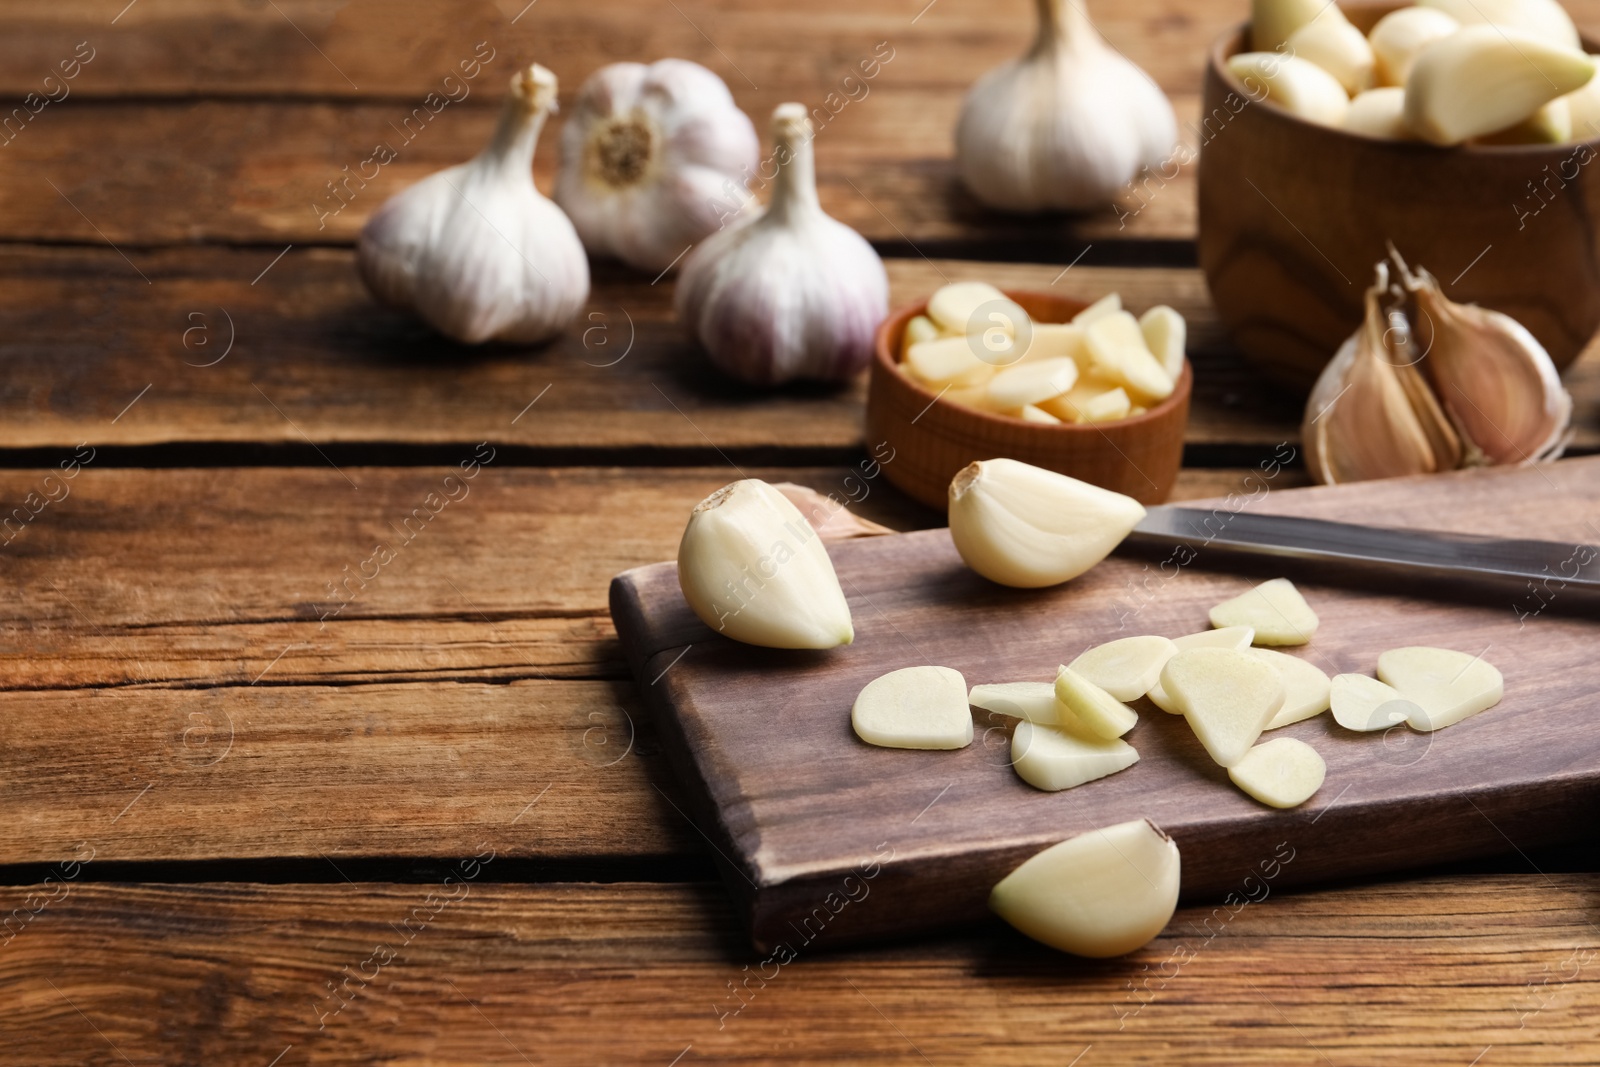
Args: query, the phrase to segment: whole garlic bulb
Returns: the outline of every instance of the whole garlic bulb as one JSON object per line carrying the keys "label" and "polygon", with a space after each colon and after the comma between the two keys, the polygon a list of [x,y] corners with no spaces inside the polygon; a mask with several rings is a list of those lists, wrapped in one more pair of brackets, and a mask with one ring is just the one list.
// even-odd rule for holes
{"label": "whole garlic bulb", "polygon": [[802,104],[786,103],[775,109],[772,125],[778,171],[767,210],[708,237],[685,260],[676,291],[677,316],[707,349],[714,363],[729,374],[752,384],[769,385],[796,380],[844,381],[856,375],[870,361],[875,330],[887,312],[888,284],[882,260],[858,233],[822,212],[815,188],[812,124]]}
{"label": "whole garlic bulb", "polygon": [[589,275],[583,248],[567,216],[535,188],[531,170],[536,141],[556,98],[557,82],[552,72],[536,64],[515,75],[495,133],[487,147],[471,161],[434,174],[388,199],[363,227],[358,246],[358,265],[363,280],[378,300],[414,312],[444,335],[469,345],[494,340],[527,343],[543,340],[561,331],[582,309],[588,297]]}
{"label": "whole garlic bulb", "polygon": [[586,248],[595,255],[612,256],[643,270],[664,271],[692,246],[748,205],[747,183],[758,162],[759,142],[751,120],[737,107],[725,83],[714,72],[687,60],[665,59],[648,66],[630,62],[612,64],[594,73],[582,86],[562,134],[563,157],[554,199],[569,213]]}
{"label": "whole garlic bulb", "polygon": [[1090,208],[1109,203],[1143,168],[1159,166],[1177,147],[1176,121],[1170,102],[1147,74],[1106,44],[1089,20],[1080,0],[1038,0],[1039,26],[1035,44],[1026,55],[986,74],[968,91],[956,131],[957,163],[961,180],[979,200],[992,207],[1018,212]]}

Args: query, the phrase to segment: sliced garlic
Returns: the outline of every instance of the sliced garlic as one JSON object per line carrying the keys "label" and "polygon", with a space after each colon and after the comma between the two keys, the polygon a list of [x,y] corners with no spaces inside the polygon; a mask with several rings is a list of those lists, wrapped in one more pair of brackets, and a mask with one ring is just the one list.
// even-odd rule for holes
{"label": "sliced garlic", "polygon": [[1227,61],[1227,69],[1244,87],[1247,94],[1254,100],[1265,99],[1310,122],[1337,127],[1343,124],[1349,105],[1349,94],[1334,76],[1308,60],[1274,53],[1253,52],[1235,55]]}
{"label": "sliced garlic", "polygon": [[1003,458],[973,463],[954,476],[949,491],[950,534],[966,565],[985,577],[1002,585],[1026,588],[1054,585],[1078,576],[1108,555],[1145,515],[1145,508],[1133,499],[1057,473]]}
{"label": "sliced garlic", "polygon": [[1082,331],[1100,319],[1123,310],[1120,293],[1112,292],[1098,299],[1076,314],[1070,324]]}
{"label": "sliced garlic", "polygon": [[1319,619],[1289,579],[1278,578],[1265,582],[1242,594],[1212,607],[1209,616],[1213,627],[1250,627],[1254,632],[1253,642],[1257,645],[1276,646],[1304,645],[1310,641],[1319,624]]}
{"label": "sliced garlic", "polygon": [[1005,369],[996,374],[987,384],[992,404],[1004,409],[1013,409],[1035,404],[1063,394],[1072,387],[1078,376],[1078,364],[1068,356],[1035,362],[1026,362]]}
{"label": "sliced garlic", "polygon": [[918,315],[908,320],[902,336],[902,357],[913,346],[919,343],[936,340],[942,336],[938,327],[928,316]]}
{"label": "sliced garlic", "polygon": [[688,603],[702,622],[731,639],[760,646],[791,649],[827,649],[852,643],[854,634],[849,608],[823,543],[799,510],[771,485],[753,478],[726,485],[700,502],[691,515],[678,550],[678,580]]}
{"label": "sliced garlic", "polygon": [[1137,714],[1106,691],[1064,665],[1059,671],[1054,687],[1057,700],[1072,714],[1083,729],[1100,738],[1109,739],[1121,737],[1138,723]]}
{"label": "sliced garlic", "polygon": [[864,742],[883,747],[926,750],[951,750],[965,747],[973,740],[973,726],[964,678],[957,670],[940,666],[919,666],[893,671],[868,683],[855,700],[851,714],[853,730]]}
{"label": "sliced garlic", "polygon": [[906,352],[905,365],[914,377],[926,384],[934,386],[950,385],[958,387],[984,384],[995,374],[995,368],[980,358],[968,337],[961,336],[940,338],[915,344]]}
{"label": "sliced garlic", "polygon": [[1129,313],[1119,310],[1093,321],[1085,330],[1085,345],[1095,372],[1124,386],[1129,393],[1150,401],[1163,399],[1173,392],[1174,382],[1148,347],[1138,321]]}
{"label": "sliced garlic", "polygon": [[[1236,626],[1199,632],[1172,639],[1174,653],[1192,648],[1214,647],[1246,649],[1250,647],[1254,638],[1254,630],[1247,626]],[[1145,695],[1159,708],[1171,714],[1183,714],[1182,710],[1163,688],[1158,678]]]}
{"label": "sliced garlic", "polygon": [[1127,417],[1131,413],[1132,405],[1126,391],[1120,386],[1109,383],[1097,374],[1081,380],[1071,389],[1062,395],[1040,403],[1039,407],[1064,421],[1079,423],[1107,422]]}
{"label": "sliced garlic", "polygon": [[1321,669],[1302,659],[1275,650],[1251,648],[1247,650],[1248,654],[1267,663],[1280,673],[1285,689],[1285,698],[1282,706],[1267,726],[1267,730],[1273,730],[1317,716],[1330,707],[1330,679]]}
{"label": "sliced garlic", "polygon": [[1060,358],[1070,358],[1079,364],[1080,371],[1087,368],[1087,354],[1083,346],[1083,330],[1072,324],[1037,323],[1032,324],[1028,348],[1023,357],[1023,362],[1034,362]]}
{"label": "sliced garlic", "polygon": [[1251,0],[1250,46],[1253,51],[1265,53],[1277,52],[1284,49],[1292,34],[1313,22],[1347,23],[1347,19],[1336,5],[1326,0]]}
{"label": "sliced garlic", "polygon": [[1416,711],[1408,714],[1408,721],[1412,728],[1425,731],[1439,730],[1496,705],[1503,698],[1503,679],[1501,673],[1480,656],[1474,657],[1458,651],[1422,646],[1412,646],[1386,651],[1378,659],[1378,677],[1416,705]]}
{"label": "sliced garlic", "polygon": [[1049,682],[1019,682],[1015,683],[992,683],[973,686],[967,698],[970,705],[979,709],[1048,726],[1059,726],[1061,722],[1054,684]]}
{"label": "sliced garlic", "polygon": [[1372,677],[1354,674],[1340,674],[1331,678],[1330,703],[1333,717],[1338,724],[1346,729],[1359,732],[1381,731],[1406,722],[1409,702],[1393,687]]}
{"label": "sliced garlic", "polygon": [[1379,86],[1403,87],[1417,54],[1431,42],[1454,33],[1461,27],[1459,21],[1440,10],[1421,6],[1406,6],[1391,12],[1378,21],[1368,36],[1376,60],[1375,73]]}
{"label": "sliced garlic", "polygon": [[1161,670],[1179,647],[1166,637],[1150,635],[1118,639],[1087,650],[1069,664],[1070,669],[1102,689],[1118,701],[1130,701],[1144,695],[1159,682]]}
{"label": "sliced garlic", "polygon": [[1577,49],[1553,44],[1527,33],[1497,25],[1467,25],[1458,32],[1430,43],[1418,54],[1406,81],[1405,114],[1408,125],[1421,138],[1437,145],[1453,145],[1499,131],[1531,117],[1543,104],[1581,88],[1595,73],[1594,61]]}
{"label": "sliced garlic", "polygon": [[1186,322],[1180,313],[1168,306],[1158,305],[1147,310],[1138,320],[1147,348],[1154,355],[1169,379],[1175,382],[1180,378],[1185,357],[1186,339]]}
{"label": "sliced garlic", "polygon": [[1292,33],[1287,42],[1289,54],[1308,60],[1335,77],[1348,94],[1352,96],[1372,87],[1374,83],[1374,52],[1366,37],[1345,19],[1316,19]]}
{"label": "sliced garlic", "polygon": [[1382,87],[1365,91],[1354,98],[1346,115],[1344,128],[1350,132],[1387,140],[1410,140],[1414,138],[1404,118],[1404,89],[1399,87]]}
{"label": "sliced garlic", "polygon": [[1519,29],[1557,45],[1572,48],[1580,47],[1579,36],[1571,18],[1557,0],[1418,0],[1419,6],[1444,11],[1460,24],[1468,26],[1482,24]]}
{"label": "sliced garlic", "polygon": [[1311,797],[1324,783],[1326,771],[1325,761],[1311,746],[1295,738],[1283,737],[1254,746],[1239,762],[1228,769],[1229,778],[1243,791],[1255,799],[1274,808],[1284,809],[1296,807]]}
{"label": "sliced garlic", "polygon": [[1135,951],[1157,936],[1174,915],[1180,889],[1180,860],[1177,845],[1147,820],[1136,820],[1083,834],[1043,850],[1013,870],[991,892],[988,905],[1003,920],[1030,938],[1063,951],[1092,958],[1105,958]]}
{"label": "sliced garlic", "polygon": [[1280,673],[1272,666],[1242,650],[1202,647],[1179,652],[1166,664],[1161,676],[1161,685],[1181,709],[1189,725],[1212,759],[1223,767],[1233,766],[1246,754],[1284,703],[1285,687]]}
{"label": "sliced garlic", "polygon": [[1022,324],[1030,321],[1027,312],[996,287],[984,282],[967,281],[948,284],[935,291],[928,301],[927,314],[943,329],[959,336],[975,335],[991,329],[998,329],[1010,336],[1015,336]]}
{"label": "sliced garlic", "polygon": [[1022,419],[1022,421],[1046,425],[1059,425],[1062,420],[1039,407],[1032,405],[1026,405],[1017,411],[1016,416]]}
{"label": "sliced garlic", "polygon": [[1120,739],[1106,739],[1089,733],[1023,720],[1018,723],[1013,733],[1011,751],[1013,766],[1019,776],[1030,785],[1043,791],[1059,791],[1072,788],[1114,774],[1136,763],[1139,758],[1135,748]]}

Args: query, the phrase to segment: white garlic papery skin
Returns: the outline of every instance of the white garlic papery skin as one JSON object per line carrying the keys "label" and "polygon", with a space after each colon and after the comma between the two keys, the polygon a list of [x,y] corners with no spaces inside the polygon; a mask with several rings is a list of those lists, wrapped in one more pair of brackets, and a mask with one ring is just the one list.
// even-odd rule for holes
{"label": "white garlic papery skin", "polygon": [[749,205],[748,179],[758,165],[759,141],[750,119],[737,107],[725,83],[714,72],[687,60],[665,59],[649,65],[628,62],[612,64],[596,72],[583,84],[562,132],[562,162],[554,198],[569,213],[588,251],[598,256],[612,256],[638,268],[656,273],[667,269],[692,246]]}
{"label": "white garlic papery skin", "polygon": [[854,377],[870,361],[876,328],[887,313],[888,281],[882,261],[864,238],[822,212],[815,188],[812,124],[802,104],[788,103],[775,109],[772,125],[778,169],[770,205],[762,212],[707,237],[684,261],[675,296],[677,315],[723,371],[752,384],[771,385],[798,380],[843,381]]}
{"label": "white garlic papery skin", "polygon": [[367,287],[383,302],[414,312],[443,334],[468,345],[492,340],[531,343],[556,335],[581,311],[588,297],[589,273],[583,248],[566,214],[535,188],[531,167],[537,139],[556,98],[556,77],[537,63],[517,74],[490,144],[473,160],[430,176],[386,201],[363,227],[358,246],[358,267]]}
{"label": "white garlic papery skin", "polygon": [[1038,0],[1040,25],[1035,45],[1026,55],[981,77],[966,97],[956,131],[957,165],[962,181],[979,200],[992,207],[1017,212],[1086,209],[1110,203],[1145,167],[1158,167],[1174,152],[1178,141],[1175,115],[1164,93],[1147,74],[1109,46],[1091,24],[1081,0]]}

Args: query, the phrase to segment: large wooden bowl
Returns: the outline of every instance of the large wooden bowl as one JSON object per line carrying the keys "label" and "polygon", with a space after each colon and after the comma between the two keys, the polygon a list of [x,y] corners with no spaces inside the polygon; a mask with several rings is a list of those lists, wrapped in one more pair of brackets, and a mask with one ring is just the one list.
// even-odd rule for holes
{"label": "large wooden bowl", "polygon": [[[869,449],[878,457],[888,480],[918,501],[941,511],[947,508],[949,482],[959,470],[978,459],[1011,458],[1045,468],[1131,496],[1147,504],[1161,503],[1170,494],[1180,467],[1193,376],[1187,360],[1173,394],[1143,414],[1114,422],[1086,425],[1029,423],[943,401],[900,369],[901,342],[907,321],[926,310],[926,301],[900,308],[879,325],[870,377],[866,419]],[[1086,304],[1048,293],[1015,291],[1006,293],[1037,322],[1066,323]],[[893,452],[878,448],[885,442]]]}
{"label": "large wooden bowl", "polygon": [[[1439,279],[1449,297],[1503,311],[1527,326],[1562,369],[1578,356],[1600,326],[1600,141],[1574,145],[1447,148],[1374,139],[1306,122],[1271,104],[1254,103],[1223,64],[1247,44],[1248,24],[1227,35],[1212,48],[1205,72],[1199,179],[1199,260],[1220,317],[1242,352],[1271,378],[1305,389],[1362,318],[1362,297],[1390,240],[1411,265],[1425,267]],[[1342,3],[1351,21],[1364,31],[1400,3]]]}

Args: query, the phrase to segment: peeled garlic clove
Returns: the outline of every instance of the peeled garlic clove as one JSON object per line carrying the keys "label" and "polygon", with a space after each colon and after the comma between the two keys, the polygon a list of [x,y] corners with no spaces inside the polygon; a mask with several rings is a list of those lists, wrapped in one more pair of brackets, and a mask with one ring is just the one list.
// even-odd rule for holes
{"label": "peeled garlic clove", "polygon": [[1518,29],[1554,44],[1571,48],[1580,48],[1579,36],[1571,18],[1557,0],[1418,0],[1418,6],[1443,11],[1462,25],[1469,26],[1485,24]]}
{"label": "peeled garlic clove", "polygon": [[1417,54],[1431,42],[1455,33],[1460,27],[1460,22],[1444,12],[1430,7],[1412,6],[1400,8],[1386,15],[1375,24],[1368,37],[1376,60],[1375,71],[1378,84],[1393,87],[1403,87]]}
{"label": "peeled garlic clove", "polygon": [[852,708],[852,725],[856,734],[867,743],[883,747],[926,750],[951,750],[965,747],[973,740],[973,726],[964,679],[957,670],[938,666],[919,666],[894,671],[873,680],[860,692]]}
{"label": "peeled garlic clove", "polygon": [[1128,416],[1132,411],[1131,401],[1124,388],[1112,384],[1102,377],[1092,374],[1086,379],[1082,379],[1063,395],[1039,403],[1041,408],[1065,421],[1083,423],[1114,421]]}
{"label": "peeled garlic clove", "polygon": [[906,353],[905,363],[909,371],[919,380],[928,385],[950,385],[958,387],[985,384],[994,374],[996,368],[979,358],[969,337],[940,337],[915,344]]}
{"label": "peeled garlic clove", "polygon": [[1573,130],[1570,108],[1567,97],[1561,97],[1546,103],[1530,117],[1510,127],[1474,139],[1472,144],[1491,145],[1560,144],[1572,140]]}
{"label": "peeled garlic clove", "polygon": [[1350,132],[1387,140],[1410,140],[1414,138],[1404,118],[1404,89],[1399,87],[1382,87],[1362,92],[1352,100],[1343,127]]}
{"label": "peeled garlic clove", "polygon": [[586,247],[597,256],[611,256],[651,273],[667,270],[688,248],[744,212],[752,199],[745,182],[759,163],[759,144],[753,124],[736,105],[724,81],[705,67],[681,59],[664,59],[648,66],[630,62],[611,64],[595,72],[581,87],[562,132],[562,166],[557,180],[556,199],[571,216]]}
{"label": "peeled garlic clove", "polygon": [[1083,331],[1073,324],[1058,324],[1032,323],[1028,339],[1028,345],[1021,362],[1037,362],[1058,358],[1069,358],[1078,363],[1080,371],[1086,369],[1088,357],[1083,344]]}
{"label": "peeled garlic clove", "polygon": [[1062,791],[1114,774],[1136,763],[1139,754],[1123,740],[1097,737],[1085,731],[1069,730],[1024,719],[1015,726],[1012,739],[1012,764],[1018,775],[1031,786],[1044,791]]}
{"label": "peeled garlic clove", "polygon": [[1243,86],[1247,94],[1254,100],[1265,99],[1310,122],[1337,127],[1343,124],[1349,105],[1349,96],[1344,87],[1334,76],[1308,60],[1274,53],[1253,52],[1235,55],[1227,61],[1227,69]]}
{"label": "peeled garlic clove", "polygon": [[1395,725],[1406,722],[1408,701],[1395,689],[1386,683],[1364,675],[1341,674],[1332,677],[1330,689],[1330,705],[1335,722],[1346,729],[1359,732],[1385,730]]}
{"label": "peeled garlic clove", "polygon": [[1027,405],[1019,409],[1017,416],[1026,422],[1044,425],[1059,425],[1062,420],[1038,407],[1031,405]]}
{"label": "peeled garlic clove", "polygon": [[1499,131],[1527,119],[1547,102],[1581,88],[1595,73],[1595,63],[1579,50],[1549,43],[1530,34],[1496,25],[1468,25],[1458,32],[1427,45],[1416,58],[1406,82],[1405,114],[1408,125],[1421,138],[1437,145],[1452,145]]}
{"label": "peeled garlic clove", "polygon": [[881,259],[858,233],[822,212],[815,189],[812,122],[801,104],[789,103],[775,108],[772,124],[777,170],[771,201],[765,211],[706,237],[685,259],[674,297],[677,314],[707,350],[716,366],[751,384],[770,385],[798,380],[843,381],[851,379],[870,362],[876,329],[887,312],[888,280]]}
{"label": "peeled garlic clove", "polygon": [[[1247,626],[1235,626],[1199,632],[1172,639],[1173,654],[1190,648],[1212,647],[1248,649],[1254,639],[1254,630]],[[1158,677],[1157,681],[1151,686],[1146,695],[1158,708],[1170,714],[1183,714],[1182,709],[1163,688]]]}
{"label": "peeled garlic clove", "polygon": [[1310,641],[1319,624],[1319,619],[1289,579],[1280,578],[1265,582],[1242,594],[1213,607],[1209,614],[1212,625],[1217,628],[1242,626],[1254,629],[1254,644],[1276,646],[1303,645]]}
{"label": "peeled garlic clove", "polygon": [[1106,958],[1134,951],[1156,938],[1175,912],[1180,886],[1180,860],[1177,845],[1147,820],[1136,820],[1083,834],[1045,849],[1016,868],[991,891],[989,908],[1024,935],[1059,950],[1093,958]]}
{"label": "peeled garlic clove", "polygon": [[1255,799],[1271,807],[1282,809],[1293,808],[1305,802],[1323,785],[1326,772],[1326,763],[1311,745],[1297,739],[1284,736],[1255,746],[1236,764],[1228,769],[1230,779],[1243,791]]}
{"label": "peeled garlic clove", "polygon": [[996,328],[1013,338],[1021,326],[1030,321],[1026,311],[994,286],[981,282],[967,281],[948,284],[935,291],[928,301],[927,310],[929,316],[944,330],[963,337]]}
{"label": "peeled garlic clove", "polygon": [[918,315],[908,320],[902,336],[902,355],[913,346],[919,343],[940,339],[941,335],[938,327],[928,316]]}
{"label": "peeled garlic clove", "polygon": [[821,539],[793,504],[772,486],[758,479],[739,480],[713,493],[694,508],[678,550],[678,577],[685,598],[698,617],[713,629],[734,640],[766,647],[792,649],[826,649],[851,643],[854,637],[849,608]]}
{"label": "peeled garlic clove", "polygon": [[1348,20],[1336,5],[1325,0],[1251,0],[1250,46],[1253,51],[1265,53],[1277,52],[1284,49],[1292,34],[1315,22],[1348,24]]}
{"label": "peeled garlic clove", "polygon": [[1234,765],[1246,754],[1284,703],[1286,692],[1282,677],[1274,667],[1240,650],[1221,648],[1194,648],[1177,653],[1163,669],[1161,685],[1179,706],[1194,733],[1213,760],[1224,768]]}
{"label": "peeled garlic clove", "polygon": [[1080,575],[1109,554],[1145,515],[1145,508],[1132,498],[1018,461],[1003,458],[973,463],[956,475],[949,489],[950,534],[964,562],[979,574],[1002,585],[1026,588],[1054,585]]}
{"label": "peeled garlic clove", "polygon": [[1113,292],[1098,299],[1076,314],[1070,324],[1081,331],[1086,329],[1096,321],[1123,310],[1123,305],[1119,293]]}
{"label": "peeled garlic clove", "polygon": [[1361,31],[1345,20],[1318,19],[1291,34],[1287,42],[1289,54],[1308,60],[1334,76],[1349,95],[1353,96],[1373,86],[1375,61],[1372,47]]}
{"label": "peeled garlic clove", "polygon": [[996,683],[973,686],[968,696],[968,702],[971,706],[1005,716],[1024,719],[1031,722],[1052,726],[1060,725],[1059,708],[1053,683],[1022,682],[1018,683]]}
{"label": "peeled garlic clove", "polygon": [[[1053,398],[1068,391],[1077,380],[1078,370],[1076,362],[1070,358],[1061,358],[1023,363],[1000,371],[987,383],[991,402],[999,408],[1019,408]],[[1059,421],[1051,415],[1050,422]]]}
{"label": "peeled garlic clove", "polygon": [[1092,398],[1079,409],[1079,422],[1092,423],[1116,421],[1130,416],[1133,410],[1131,401],[1125,390],[1119,387],[1107,391]]}
{"label": "peeled garlic clove", "polygon": [[1083,729],[1100,738],[1111,739],[1123,736],[1138,723],[1138,715],[1106,691],[1064,665],[1059,671],[1055,684],[1055,694],[1058,701],[1072,714]]}
{"label": "peeled garlic clove", "polygon": [[1164,304],[1149,309],[1139,318],[1138,322],[1147,347],[1160,364],[1167,377],[1175,383],[1181,374],[1185,357],[1186,335],[1186,323],[1181,314]]}
{"label": "peeled garlic clove", "polygon": [[[1593,78],[1582,88],[1564,98],[1568,105],[1574,140],[1585,141],[1600,138],[1600,76]],[[1590,54],[1591,62],[1600,58]]]}
{"label": "peeled garlic clove", "polygon": [[1162,667],[1178,650],[1178,646],[1165,637],[1151,635],[1130,637],[1112,641],[1087,650],[1069,664],[1071,670],[1102,689],[1118,701],[1134,700],[1144,695],[1158,683]]}
{"label": "peeled garlic clove", "polygon": [[1144,334],[1137,320],[1125,311],[1111,313],[1094,321],[1085,329],[1085,344],[1095,373],[1120,383],[1129,392],[1145,400],[1160,400],[1170,395],[1175,384],[1145,343]]}
{"label": "peeled garlic clove", "polygon": [[1378,659],[1378,677],[1416,705],[1416,711],[1408,714],[1408,722],[1415,730],[1431,731],[1446,727],[1496,705],[1503,698],[1503,677],[1499,671],[1479,656],[1475,657],[1453,650],[1421,646],[1413,646],[1386,651]]}
{"label": "peeled garlic clove", "polygon": [[471,161],[434,174],[387,200],[362,228],[357,261],[362,279],[378,300],[415,313],[441,333],[466,345],[496,340],[529,344],[556,335],[581,311],[588,297],[589,275],[584,250],[567,216],[535,188],[530,171],[538,136],[556,100],[556,77],[537,63],[515,75],[494,136],[482,153]]}
{"label": "peeled garlic clove", "polygon": [[1094,29],[1080,0],[1039,0],[1040,24],[1035,44],[1026,55],[984,75],[967,94],[956,130],[957,166],[962,181],[978,200],[992,207],[1017,212],[1084,209],[1111,202],[1144,168],[1160,166],[1178,145],[1176,121],[1169,101],[1150,77],[1107,44]]}
{"label": "peeled garlic clove", "polygon": [[1274,730],[1318,715],[1329,709],[1331,683],[1327,674],[1309,662],[1274,650],[1252,648],[1247,650],[1248,654],[1267,663],[1277,670],[1284,684],[1285,694],[1283,705],[1268,724],[1266,730]]}

